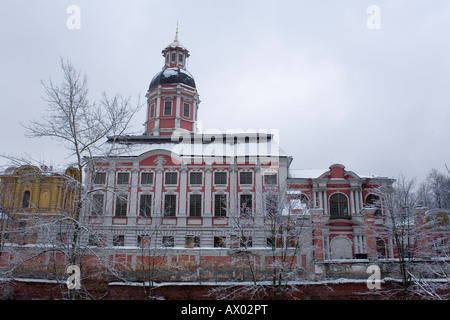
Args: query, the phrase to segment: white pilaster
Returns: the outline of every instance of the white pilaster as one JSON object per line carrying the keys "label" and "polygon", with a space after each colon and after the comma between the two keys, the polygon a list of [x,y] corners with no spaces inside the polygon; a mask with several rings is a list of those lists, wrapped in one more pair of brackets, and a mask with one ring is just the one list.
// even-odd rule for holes
{"label": "white pilaster", "polygon": [[182,162],[180,169],[180,192],[179,196],[180,200],[180,204],[179,215],[182,216],[187,216],[187,186],[188,178],[187,176],[188,172],[188,168],[186,164]]}
{"label": "white pilaster", "polygon": [[213,169],[212,165],[206,165],[205,168],[205,184],[204,205],[204,216],[208,217],[212,216],[212,173]]}

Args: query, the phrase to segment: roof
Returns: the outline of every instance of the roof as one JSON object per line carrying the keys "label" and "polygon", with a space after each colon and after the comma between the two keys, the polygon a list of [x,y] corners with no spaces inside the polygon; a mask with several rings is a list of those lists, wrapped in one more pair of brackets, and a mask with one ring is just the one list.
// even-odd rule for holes
{"label": "roof", "polygon": [[[331,170],[328,168],[326,169],[290,169],[289,172],[289,178],[299,178],[297,179],[304,178],[302,179],[312,178],[310,179],[318,178],[325,173],[329,172]],[[361,174],[357,174],[358,177],[361,178],[377,179],[377,178],[381,179],[385,179],[388,177],[383,177],[380,175],[371,174],[367,175]],[[347,173],[355,174],[355,173],[351,171],[347,171]]]}
{"label": "roof", "polygon": [[289,174],[290,172],[290,178],[317,178],[327,171],[329,171],[329,169],[290,169]]}
{"label": "roof", "polygon": [[151,81],[149,88],[149,90],[153,89],[159,85],[168,84],[176,84],[181,83],[187,85],[196,89],[196,85],[193,77],[187,70],[177,67],[173,68],[165,68],[160,72],[155,75]]}
{"label": "roof", "polygon": [[[264,133],[264,134],[255,133],[243,134],[220,134],[216,135],[210,134],[189,134],[191,133],[178,136],[148,136],[144,135],[138,136],[130,136],[108,137],[109,142],[115,141],[119,144],[118,156],[136,157],[150,151],[159,150],[163,150],[171,152],[184,157],[242,157],[246,156],[267,157],[286,157],[285,153],[276,142],[271,134]],[[126,146],[125,150],[120,145]]]}

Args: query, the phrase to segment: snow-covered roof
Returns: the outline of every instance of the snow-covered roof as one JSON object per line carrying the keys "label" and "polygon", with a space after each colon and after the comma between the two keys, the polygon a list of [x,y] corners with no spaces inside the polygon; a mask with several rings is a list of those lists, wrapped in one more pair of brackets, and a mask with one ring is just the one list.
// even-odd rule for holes
{"label": "snow-covered roof", "polygon": [[[289,172],[289,178],[312,178],[312,179],[320,177],[323,174],[330,171],[329,167],[328,169],[290,169]],[[367,174],[369,175],[361,174],[357,174],[358,177],[363,179],[367,178],[372,179],[387,179],[387,177],[384,177],[378,174],[377,175],[373,174]],[[349,172],[352,174],[356,174],[357,173]]]}
{"label": "snow-covered roof", "polygon": [[165,68],[162,72],[162,76],[166,78],[168,78],[172,76],[177,76],[180,72],[185,74],[192,78],[193,78],[192,74],[186,70],[178,67],[173,67],[171,68]]}
{"label": "snow-covered roof", "polygon": [[187,50],[186,47],[179,42],[178,39],[176,39],[168,45],[165,49],[166,50],[172,48],[179,48],[183,50]]}
{"label": "snow-covered roof", "polygon": [[157,150],[163,150],[171,152],[181,156],[190,157],[207,157],[214,156],[237,157],[251,156],[264,157],[286,157],[287,155],[270,135],[217,135],[181,135],[178,142],[176,137],[172,139],[169,137],[133,136],[111,137],[110,141],[114,139],[127,148],[123,148],[119,145],[117,156],[138,156],[150,151]]}
{"label": "snow-covered roof", "polygon": [[291,169],[289,170],[290,178],[317,178],[327,171],[329,171],[329,169]]}

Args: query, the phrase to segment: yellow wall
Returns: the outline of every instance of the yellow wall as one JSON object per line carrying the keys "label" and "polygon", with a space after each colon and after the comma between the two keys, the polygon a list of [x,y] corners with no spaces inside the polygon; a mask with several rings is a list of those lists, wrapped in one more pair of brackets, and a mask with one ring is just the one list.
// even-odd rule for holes
{"label": "yellow wall", "polygon": [[[74,178],[80,182],[81,178],[78,170],[73,168],[68,168],[64,174],[58,174],[47,171],[43,171],[36,167],[32,166],[22,166],[17,168],[9,168],[4,174],[0,175],[0,206],[5,214],[10,217],[9,221],[3,221],[2,225],[3,229],[8,228],[11,234],[15,234],[13,231],[18,228],[19,221],[25,221],[27,230],[33,222],[41,218],[47,219],[53,215],[66,215],[73,216],[76,212],[77,204],[75,200],[77,192],[74,183],[67,183]],[[30,194],[29,203],[28,207],[23,207],[24,195],[27,190]],[[26,242],[32,242],[34,237],[31,234],[29,238]],[[8,240],[13,241],[10,236]]]}

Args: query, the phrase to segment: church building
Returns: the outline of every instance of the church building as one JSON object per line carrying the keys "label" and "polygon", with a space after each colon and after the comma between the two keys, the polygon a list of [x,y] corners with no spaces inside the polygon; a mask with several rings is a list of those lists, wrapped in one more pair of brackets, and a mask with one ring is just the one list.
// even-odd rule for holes
{"label": "church building", "polygon": [[[340,164],[334,164],[322,170],[296,170],[291,167],[292,157],[282,152],[279,146],[279,131],[270,131],[205,134],[198,132],[197,123],[200,101],[194,77],[185,67],[190,52],[178,41],[178,30],[175,40],[162,50],[164,68],[151,79],[147,94],[147,112],[145,122],[145,132],[141,135],[109,137],[109,142],[125,146],[127,150],[118,156],[93,157],[86,175],[86,184],[90,189],[91,200],[83,212],[88,225],[102,235],[100,240],[87,239],[92,244],[114,247],[116,259],[123,261],[129,270],[139,270],[151,261],[158,261],[159,270],[189,270],[164,279],[175,280],[246,278],[246,272],[238,273],[249,265],[263,275],[278,259],[285,259],[304,276],[324,273],[326,261],[338,260],[364,264],[380,255],[387,257],[394,257],[392,240],[377,238],[373,233],[373,227],[385,223],[380,201],[375,191],[378,186],[392,184],[393,180],[384,177],[359,175]],[[355,269],[365,274],[365,268]],[[205,273],[202,277],[199,270]]]}

